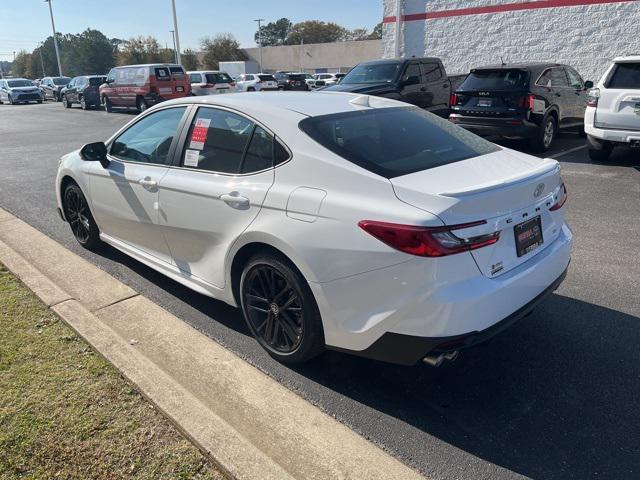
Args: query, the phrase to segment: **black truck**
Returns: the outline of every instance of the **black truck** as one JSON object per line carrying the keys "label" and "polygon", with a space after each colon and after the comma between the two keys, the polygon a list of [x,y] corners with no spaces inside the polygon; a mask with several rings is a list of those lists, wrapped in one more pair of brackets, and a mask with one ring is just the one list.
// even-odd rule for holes
{"label": "black truck", "polygon": [[450,80],[440,59],[431,57],[421,58],[394,59],[363,62],[355,66],[338,84],[327,87],[321,90],[359,93],[395,99],[418,106],[446,118],[449,112],[449,102],[452,89]]}

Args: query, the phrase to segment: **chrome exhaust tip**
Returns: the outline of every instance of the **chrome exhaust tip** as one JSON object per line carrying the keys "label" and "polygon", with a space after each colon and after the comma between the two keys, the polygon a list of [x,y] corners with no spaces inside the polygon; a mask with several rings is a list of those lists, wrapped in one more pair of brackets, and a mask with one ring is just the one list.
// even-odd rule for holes
{"label": "chrome exhaust tip", "polygon": [[442,353],[438,355],[429,355],[423,358],[423,362],[428,365],[432,367],[436,368],[442,365],[445,360],[451,362],[455,361],[459,355],[459,351],[455,350],[457,351]]}

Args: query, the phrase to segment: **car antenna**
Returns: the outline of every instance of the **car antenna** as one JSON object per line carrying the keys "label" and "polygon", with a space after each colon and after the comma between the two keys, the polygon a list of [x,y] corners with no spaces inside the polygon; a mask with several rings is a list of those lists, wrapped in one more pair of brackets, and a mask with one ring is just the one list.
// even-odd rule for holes
{"label": "car antenna", "polygon": [[349,101],[350,104],[355,105],[367,107],[371,107],[369,100],[369,95],[361,95]]}
{"label": "car antenna", "polygon": [[501,64],[501,66],[505,66],[507,65],[504,61],[502,56],[500,56]]}

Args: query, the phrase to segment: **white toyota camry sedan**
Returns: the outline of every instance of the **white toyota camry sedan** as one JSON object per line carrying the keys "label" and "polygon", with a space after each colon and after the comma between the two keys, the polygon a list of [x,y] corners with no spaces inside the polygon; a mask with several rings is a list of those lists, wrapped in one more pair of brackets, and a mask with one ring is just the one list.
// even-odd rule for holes
{"label": "white toyota camry sedan", "polygon": [[271,355],[282,362],[304,362],[327,348],[410,366],[421,360],[434,365],[463,349],[489,338],[528,313],[563,281],[571,256],[572,234],[563,217],[567,194],[557,162],[502,148],[414,106],[388,99],[343,93],[266,92],[261,95],[244,94],[184,98],[160,104],[139,115],[105,142],[92,143],[61,158],[56,184],[59,211],[80,244],[91,250],[104,242],[198,292],[242,309],[250,332]]}

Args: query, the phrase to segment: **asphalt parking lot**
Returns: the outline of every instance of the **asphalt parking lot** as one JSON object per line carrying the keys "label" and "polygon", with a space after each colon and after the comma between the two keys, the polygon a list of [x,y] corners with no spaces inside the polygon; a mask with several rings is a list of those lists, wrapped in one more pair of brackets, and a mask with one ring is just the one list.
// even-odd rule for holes
{"label": "asphalt parking lot", "polygon": [[134,113],[70,110],[51,102],[41,105],[0,105],[0,205],[78,254],[83,256],[227,347],[285,385],[432,479],[588,478],[635,479],[640,475],[640,410],[637,403],[640,396],[640,262],[637,255],[640,250],[640,150],[618,150],[605,165],[589,161],[584,139],[573,133],[562,134],[549,155],[560,160],[570,197],[565,211],[576,238],[573,260],[565,284],[532,314],[485,345],[464,354],[458,363],[436,370],[420,365],[412,368],[398,367],[331,352],[306,365],[292,368],[275,363],[250,336],[238,311],[195,293],[108,247],[96,255],[78,247],[67,225],[61,222],[55,211],[54,179],[59,157],[87,142],[104,140],[133,117]]}

